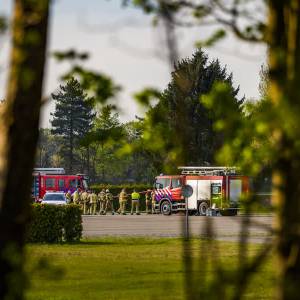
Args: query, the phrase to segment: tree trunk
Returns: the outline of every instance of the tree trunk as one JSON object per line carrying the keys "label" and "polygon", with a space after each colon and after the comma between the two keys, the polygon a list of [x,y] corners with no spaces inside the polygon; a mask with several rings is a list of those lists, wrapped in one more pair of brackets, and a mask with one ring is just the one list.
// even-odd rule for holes
{"label": "tree trunk", "polygon": [[49,0],[15,0],[12,36],[12,45],[9,77],[5,107],[0,118],[0,238],[0,299],[23,299],[24,287],[25,280],[23,270],[25,234],[29,218],[30,204],[30,193],[32,181],[32,174],[38,138],[38,132],[46,48]]}
{"label": "tree trunk", "polygon": [[300,121],[299,115],[300,111],[300,94],[299,90],[300,76],[300,4],[298,0],[291,0],[287,1],[277,0],[269,1],[269,32],[268,36],[270,76],[269,95],[277,113],[276,118],[280,121],[275,124],[273,135],[277,149],[278,160],[274,167],[273,178],[273,203],[278,210],[275,227],[277,231],[277,257],[279,264],[279,279],[277,299],[299,299],[300,261],[300,186],[299,178],[300,170],[300,150],[297,144],[300,139],[299,133]]}
{"label": "tree trunk", "polygon": [[74,152],[73,147],[74,149],[73,140],[73,117],[71,117],[71,121],[70,134],[70,138],[69,142],[70,140],[69,155],[69,171],[68,171],[71,175],[73,172],[73,150]]}
{"label": "tree trunk", "polygon": [[101,169],[102,179],[102,183],[106,182],[105,181],[105,169],[103,157],[104,157],[103,150],[104,152],[104,142],[101,142],[102,155],[102,159],[103,163]]}
{"label": "tree trunk", "polygon": [[90,176],[90,147],[88,144],[87,149],[87,175]]}

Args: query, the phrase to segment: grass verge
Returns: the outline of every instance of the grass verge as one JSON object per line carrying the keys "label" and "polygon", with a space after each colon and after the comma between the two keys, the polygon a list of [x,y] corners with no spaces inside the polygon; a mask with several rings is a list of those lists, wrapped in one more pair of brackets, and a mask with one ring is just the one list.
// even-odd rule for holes
{"label": "grass verge", "polygon": [[[76,244],[44,245],[27,245],[27,260],[26,271],[30,279],[30,285],[25,298],[31,300],[48,299],[54,300],[101,299],[185,299],[185,269],[183,262],[182,239],[166,238],[103,238],[95,240],[85,240]],[[203,240],[192,240],[188,250],[192,258],[192,271],[197,292],[198,287],[206,288],[218,273],[215,269],[221,266],[227,272],[232,272],[237,264],[238,260],[238,244],[233,242],[211,242]],[[259,270],[254,274],[245,294],[245,299],[272,299],[272,288],[274,284],[274,278],[272,270],[272,257],[269,257]],[[248,250],[250,259],[254,257],[263,245],[249,245]],[[234,283],[230,288],[234,290]],[[189,281],[186,285],[189,289]]]}

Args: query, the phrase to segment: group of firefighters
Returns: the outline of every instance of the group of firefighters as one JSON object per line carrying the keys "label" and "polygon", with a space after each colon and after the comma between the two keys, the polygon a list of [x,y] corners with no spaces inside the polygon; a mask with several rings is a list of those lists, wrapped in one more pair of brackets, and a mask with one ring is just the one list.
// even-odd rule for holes
{"label": "group of firefighters", "polygon": [[[119,195],[115,196],[107,189],[102,189],[98,195],[93,191],[82,191],[78,188],[72,195],[70,191],[66,192],[66,196],[68,203],[74,202],[72,203],[79,204],[82,208],[83,214],[95,215],[99,214],[104,216],[109,210],[113,216],[116,213],[126,215],[126,205],[129,199],[131,202],[131,216],[135,211],[136,215],[140,215],[140,208],[141,194],[145,194],[146,214],[155,214],[155,191],[150,189],[144,192],[139,193],[134,190],[131,194],[127,194],[126,190],[127,189],[123,188]],[[119,207],[117,211],[115,210],[113,201],[115,197],[119,198]]]}

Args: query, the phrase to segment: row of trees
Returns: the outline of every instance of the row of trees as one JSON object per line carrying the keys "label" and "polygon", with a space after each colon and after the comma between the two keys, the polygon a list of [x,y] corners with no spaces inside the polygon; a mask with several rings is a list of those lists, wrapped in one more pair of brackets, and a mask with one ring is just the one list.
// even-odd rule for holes
{"label": "row of trees", "polygon": [[132,121],[125,124],[121,124],[118,113],[114,111],[113,105],[105,105],[100,108],[93,105],[93,99],[88,97],[78,80],[72,78],[62,85],[57,93],[52,94],[52,98],[56,104],[54,113],[52,115],[52,129],[40,129],[40,134],[37,151],[36,166],[41,167],[64,167],[68,173],[84,173],[89,175],[92,182],[108,182],[112,183],[129,182],[150,182],[153,180],[154,172],[151,161],[144,150],[132,155],[118,155],[125,143],[139,140],[141,136],[140,126],[141,120]]}
{"label": "row of trees", "polygon": [[[109,105],[102,108],[98,116],[93,118],[90,130],[85,132],[80,138],[76,135],[72,136],[62,133],[57,133],[58,129],[40,129],[40,136],[37,150],[36,167],[64,167],[68,173],[84,173],[89,175],[91,182],[111,183],[138,182],[144,182],[148,183],[152,182],[156,172],[150,157],[145,151],[141,151],[137,152],[132,155],[121,153],[126,142],[138,141],[141,137],[139,129],[141,126],[141,120],[132,121],[121,125],[117,112],[116,114]],[[72,148],[69,146],[72,141]]]}
{"label": "row of trees", "polygon": [[[214,83],[219,81],[227,83],[231,87],[232,100],[237,112],[241,113],[242,100],[237,99],[238,89],[233,88],[232,79],[232,74],[228,74],[227,70],[221,66],[218,60],[209,61],[208,57],[203,51],[198,50],[191,59],[184,59],[175,66],[171,81],[165,90],[161,93],[156,91],[139,93],[138,98],[151,96],[156,98],[155,105],[150,105],[145,118],[137,118],[133,121],[122,124],[117,113],[112,105],[99,105],[93,98],[88,96],[87,92],[79,81],[73,77],[67,79],[66,83],[60,86],[59,91],[51,95],[56,104],[55,111],[52,115],[52,129],[41,129],[38,147],[36,164],[40,167],[63,167],[70,173],[87,173],[93,182],[108,182],[112,183],[129,182],[140,182],[151,183],[155,175],[163,171],[164,166],[172,166],[172,171],[176,171],[179,155],[185,154],[186,159],[182,160],[190,165],[212,164],[217,150],[222,144],[222,136],[214,130],[214,109],[209,110],[199,101],[199,97],[210,92]],[[176,153],[178,141],[184,142],[185,148],[181,153]],[[182,120],[177,118],[178,111],[184,112],[181,116]],[[177,139],[181,136],[184,140]]]}

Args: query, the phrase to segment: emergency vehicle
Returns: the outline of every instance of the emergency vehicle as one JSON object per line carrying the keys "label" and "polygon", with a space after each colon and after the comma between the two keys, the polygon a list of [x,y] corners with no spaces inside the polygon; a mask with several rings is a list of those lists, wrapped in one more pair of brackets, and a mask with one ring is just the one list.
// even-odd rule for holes
{"label": "emergency vehicle", "polygon": [[64,168],[35,168],[33,173],[32,196],[36,202],[39,202],[44,196],[46,192],[55,192],[62,191],[65,193],[70,190],[72,194],[78,187],[82,190],[88,190],[88,178],[85,174],[70,175],[66,175]]}
{"label": "emergency vehicle", "polygon": [[[180,167],[177,169],[181,170],[181,175],[161,175],[156,177],[155,184],[155,197],[156,203],[155,207],[156,211],[166,215],[186,209],[199,215],[206,215],[209,208],[215,211],[219,211],[221,215],[236,215],[239,206],[238,202],[241,195],[248,193],[249,189],[249,177],[237,174],[236,168],[220,167]],[[187,185],[192,186],[192,195],[186,199],[182,196],[182,186]]]}

